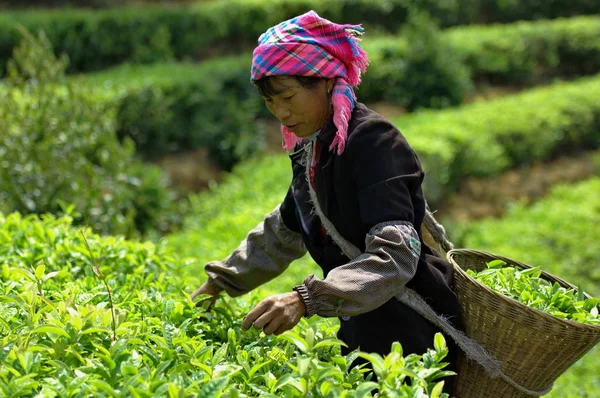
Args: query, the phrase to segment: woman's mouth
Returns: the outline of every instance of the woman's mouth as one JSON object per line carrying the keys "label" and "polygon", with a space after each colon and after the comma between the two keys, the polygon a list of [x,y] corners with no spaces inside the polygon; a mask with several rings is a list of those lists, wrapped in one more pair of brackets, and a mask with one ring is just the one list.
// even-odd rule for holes
{"label": "woman's mouth", "polygon": [[296,125],[297,127],[299,123],[297,124],[289,125],[285,125],[287,129],[292,129],[296,127]]}

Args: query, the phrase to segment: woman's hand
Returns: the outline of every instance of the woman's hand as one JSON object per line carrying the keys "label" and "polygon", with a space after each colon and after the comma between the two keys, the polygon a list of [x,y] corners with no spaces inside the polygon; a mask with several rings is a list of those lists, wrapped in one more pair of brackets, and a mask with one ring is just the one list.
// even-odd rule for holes
{"label": "woman's hand", "polygon": [[211,308],[215,303],[219,292],[206,282],[202,285],[202,286],[192,293],[191,297],[192,301],[196,297],[200,295],[207,294],[211,295],[213,297],[203,300],[199,301],[196,305],[197,306],[201,306],[205,301],[209,300],[210,304],[208,308]]}
{"label": "woman's hand", "polygon": [[306,306],[299,293],[294,291],[290,293],[281,294],[269,297],[260,302],[257,306],[244,317],[242,324],[242,330],[247,331],[253,324],[256,329],[263,329],[264,333],[268,335],[273,334],[278,335],[294,327],[306,313]]}

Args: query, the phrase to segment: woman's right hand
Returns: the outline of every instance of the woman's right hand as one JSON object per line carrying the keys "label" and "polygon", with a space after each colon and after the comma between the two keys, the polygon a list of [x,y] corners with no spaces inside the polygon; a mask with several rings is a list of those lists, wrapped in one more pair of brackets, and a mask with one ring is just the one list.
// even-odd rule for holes
{"label": "woman's right hand", "polygon": [[211,308],[215,303],[219,293],[215,288],[208,284],[206,281],[202,286],[192,293],[191,298],[193,301],[198,295],[208,294],[213,297],[203,300],[199,301],[195,306],[201,306],[205,301],[209,300],[210,304],[208,308]]}

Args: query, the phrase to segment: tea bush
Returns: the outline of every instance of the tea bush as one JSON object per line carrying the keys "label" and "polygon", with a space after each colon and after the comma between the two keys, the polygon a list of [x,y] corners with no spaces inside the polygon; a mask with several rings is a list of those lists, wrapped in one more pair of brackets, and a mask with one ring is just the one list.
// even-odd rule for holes
{"label": "tea bush", "polygon": [[[472,85],[467,78],[465,68],[469,69],[473,79],[488,79],[500,82],[513,81],[518,78],[529,84],[552,76],[590,73],[600,67],[599,49],[595,42],[600,30],[600,18],[578,18],[571,21],[541,22],[490,28],[470,27],[441,33],[438,39],[429,27],[428,35],[420,35],[418,29],[411,46],[398,37],[366,38],[363,43],[373,62],[356,92],[361,102],[378,102],[383,100],[412,108],[423,107],[439,107],[459,104]],[[117,114],[119,137],[132,137],[140,153],[149,158],[200,146],[208,147],[215,161],[228,171],[237,161],[250,157],[264,147],[265,133],[255,119],[269,115],[256,90],[249,82],[250,54],[209,61],[202,64],[172,63],[143,66],[127,65],[101,72],[72,77],[72,81],[91,91],[93,96],[115,105],[119,110]],[[529,75],[513,61],[529,65],[537,64],[543,69]],[[513,37],[513,31],[519,32],[522,45],[504,45],[504,37]],[[465,64],[457,65],[446,46],[450,46]],[[522,57],[522,47],[529,49],[528,58]],[[576,71],[567,65],[582,65]]]}
{"label": "tea bush", "polygon": [[573,83],[557,83],[550,86],[526,91],[520,94],[435,112],[425,111],[392,119],[393,123],[403,132],[422,160],[427,174],[425,181],[425,193],[433,204],[455,190],[459,181],[466,176],[494,176],[510,168],[552,158],[576,150],[600,148],[600,104],[597,100],[600,95],[600,77],[581,78]]}
{"label": "tea bush", "polygon": [[444,38],[454,46],[459,56],[470,70],[474,81],[487,81],[497,84],[534,84],[556,77],[569,77],[594,74],[600,70],[600,18],[593,16],[530,22],[520,21],[515,23],[460,27],[447,29],[443,33]]}
{"label": "tea bush", "polygon": [[50,44],[42,34],[38,39],[24,31],[25,43],[15,51],[15,57],[10,66],[10,79],[4,81],[4,89],[0,91],[0,137],[0,212],[18,211],[24,213],[62,213],[71,204],[77,214],[77,222],[91,225],[97,232],[136,236],[154,230],[164,234],[180,222],[174,194],[167,190],[167,179],[157,166],[143,165],[134,156],[134,149],[130,142],[120,145],[115,133],[114,109],[90,100],[86,91],[69,84],[62,84],[65,60],[59,61],[54,58]]}
{"label": "tea bush", "polygon": [[16,22],[31,30],[44,29],[59,52],[66,52],[72,61],[70,70],[82,72],[96,70],[124,62],[154,62],[172,58],[181,59],[209,55],[218,49],[229,53],[253,46],[261,33],[274,24],[313,9],[326,18],[341,23],[364,24],[368,29],[396,33],[407,20],[411,8],[428,12],[441,27],[499,22],[504,23],[516,21],[598,14],[600,7],[596,0],[555,0],[548,4],[536,0],[518,1],[454,0],[441,2],[433,0],[408,1],[404,0],[345,0],[324,2],[317,0],[229,0],[225,1],[201,1],[194,5],[170,6],[141,6],[99,10],[76,9],[21,11],[3,11],[0,15],[0,75],[2,75],[5,63],[19,42],[14,27]]}
{"label": "tea bush", "polygon": [[199,66],[191,64],[163,64],[144,67],[125,65],[110,71],[87,75],[73,79],[73,83],[90,90],[98,101],[114,105],[117,109],[116,117],[117,131],[120,138],[129,137],[135,142],[138,153],[149,158],[199,147],[208,148],[213,160],[227,171],[236,163],[261,150],[264,146],[264,130],[254,120],[261,114],[262,100],[249,80],[250,59],[234,57],[209,61]]}
{"label": "tea bush", "polygon": [[[570,78],[594,74],[600,70],[600,17],[574,17],[569,19],[476,26],[453,27],[440,32],[439,37],[427,40],[438,45],[423,46],[425,35],[421,34],[409,40],[406,35],[365,37],[362,43],[372,62],[358,91],[363,102],[375,102],[384,101],[404,105],[413,102],[423,107],[430,107],[436,95],[451,106],[459,103],[472,85],[479,83],[532,85],[547,82],[553,78]],[[405,71],[413,56],[422,56],[424,65],[415,68],[415,73],[408,77]],[[427,92],[429,88],[438,88],[435,93]],[[465,77],[460,77],[466,73],[470,82],[464,82]],[[439,70],[433,69],[439,64]],[[444,76],[448,72],[453,76]]]}
{"label": "tea bush", "polygon": [[[387,358],[356,351],[341,357],[335,333],[337,327],[327,320],[319,320],[311,325],[305,320],[294,330],[277,337],[261,334],[255,329],[241,333],[241,318],[258,300],[227,300],[210,311],[195,306],[187,293],[198,280],[180,275],[179,270],[188,264],[179,260],[163,245],[129,242],[120,238],[98,236],[72,227],[70,218],[43,217],[0,214],[0,345],[0,394],[13,397],[39,396],[76,396],[115,397],[123,394],[135,397],[166,396],[239,397],[276,396],[366,397],[376,387],[382,394],[393,391],[397,397],[445,397],[437,380],[445,374],[443,358],[448,353],[442,336],[438,335],[427,353],[403,357],[400,345],[395,343]],[[379,382],[370,381],[365,370],[349,366],[359,356],[371,361]]]}
{"label": "tea bush", "polygon": [[456,55],[454,48],[444,41],[435,23],[424,13],[413,12],[409,17],[400,37],[409,45],[394,45],[389,50],[380,44],[378,50],[386,54],[370,64],[370,68],[365,75],[365,82],[359,89],[361,101],[386,101],[403,106],[410,111],[420,108],[444,108],[461,104],[467,94],[474,89],[467,69]]}

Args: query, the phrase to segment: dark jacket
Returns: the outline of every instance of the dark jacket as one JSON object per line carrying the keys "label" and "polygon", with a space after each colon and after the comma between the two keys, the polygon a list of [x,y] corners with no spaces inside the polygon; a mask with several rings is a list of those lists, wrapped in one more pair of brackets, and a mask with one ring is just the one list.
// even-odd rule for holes
{"label": "dark jacket", "polygon": [[[462,328],[457,298],[453,291],[453,269],[451,264],[423,242],[421,227],[426,207],[422,189],[424,174],[418,157],[399,130],[382,116],[358,102],[349,121],[348,138],[344,152],[340,156],[329,150],[337,129],[330,118],[317,137],[321,148],[318,158],[318,168],[314,178],[314,186],[321,209],[342,236],[361,250],[365,251],[365,236],[377,224],[397,220],[411,223],[418,234],[421,247],[416,273],[407,285],[421,295],[435,311],[448,317],[458,329]],[[359,347],[366,351],[389,352],[391,342],[399,340],[403,345],[405,353],[422,351],[433,344],[433,333],[439,331],[394,298],[381,307],[368,313],[342,319],[340,337],[353,349]],[[323,235],[320,221],[310,201],[306,174],[304,142],[296,147],[290,156],[293,169],[293,180],[280,210],[284,222],[291,230],[302,233],[307,250],[326,275],[333,269],[350,261],[328,235]]]}

